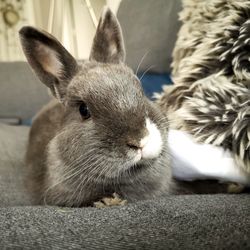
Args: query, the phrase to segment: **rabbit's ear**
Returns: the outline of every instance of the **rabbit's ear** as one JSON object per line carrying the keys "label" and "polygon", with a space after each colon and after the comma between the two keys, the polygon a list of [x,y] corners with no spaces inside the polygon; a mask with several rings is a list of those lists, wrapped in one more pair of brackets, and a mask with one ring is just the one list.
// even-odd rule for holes
{"label": "rabbit's ear", "polygon": [[77,73],[78,67],[76,60],[72,57],[66,49],[61,45],[59,41],[47,32],[38,30],[32,27],[27,26],[22,28],[19,33],[23,50],[26,57],[29,63],[42,82],[50,88],[54,96],[61,100],[65,96],[66,92],[66,88],[69,82],[76,73]]}
{"label": "rabbit's ear", "polygon": [[99,62],[108,63],[116,63],[124,62],[125,58],[124,42],[120,25],[117,19],[114,15],[109,8],[105,7],[100,18],[96,33],[94,39],[90,56],[90,60],[94,60]]}

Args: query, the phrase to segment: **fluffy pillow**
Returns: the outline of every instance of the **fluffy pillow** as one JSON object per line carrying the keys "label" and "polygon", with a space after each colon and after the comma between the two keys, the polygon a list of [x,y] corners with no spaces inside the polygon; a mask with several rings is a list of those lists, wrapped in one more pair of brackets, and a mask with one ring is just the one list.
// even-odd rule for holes
{"label": "fluffy pillow", "polygon": [[198,141],[219,146],[231,152],[236,163],[246,174],[250,175],[250,57],[250,1],[240,0],[236,1],[232,0],[211,0],[207,1],[197,0],[185,0],[183,3],[183,10],[180,14],[180,18],[183,24],[179,32],[177,41],[173,55],[173,78],[175,86],[166,88],[164,94],[160,97],[159,102],[168,113],[170,118],[172,128],[176,129],[180,129],[189,133]]}

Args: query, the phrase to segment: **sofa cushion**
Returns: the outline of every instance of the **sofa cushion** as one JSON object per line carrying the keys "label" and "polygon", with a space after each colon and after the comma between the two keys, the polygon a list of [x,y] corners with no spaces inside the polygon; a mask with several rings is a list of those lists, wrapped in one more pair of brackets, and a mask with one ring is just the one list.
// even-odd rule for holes
{"label": "sofa cushion", "polygon": [[44,86],[32,72],[27,62],[1,62],[0,65],[0,118],[19,118],[22,122],[33,117],[36,112],[50,99],[47,88]]}
{"label": "sofa cushion", "polygon": [[0,209],[0,232],[1,236],[0,249],[250,249],[250,200],[248,195],[188,195],[186,196],[170,196],[160,199],[135,203],[122,207],[105,208],[101,209],[93,208],[78,208],[40,207],[13,207]]}
{"label": "sofa cushion", "polygon": [[11,126],[5,125],[0,123],[0,207],[18,205],[31,205],[30,201],[25,189],[24,180],[26,172],[26,169],[24,165],[24,158],[29,129],[28,127],[20,126]]}
{"label": "sofa cushion", "polygon": [[178,21],[178,13],[181,9],[181,0],[146,0],[148,1],[140,0],[135,1],[133,0],[121,1],[117,14],[119,20],[122,28],[125,42],[126,54],[126,61],[130,67],[132,67],[135,71],[141,60],[143,58],[139,71],[143,72],[150,67],[150,71],[159,73],[170,72],[170,64],[172,60],[172,52],[180,25]]}

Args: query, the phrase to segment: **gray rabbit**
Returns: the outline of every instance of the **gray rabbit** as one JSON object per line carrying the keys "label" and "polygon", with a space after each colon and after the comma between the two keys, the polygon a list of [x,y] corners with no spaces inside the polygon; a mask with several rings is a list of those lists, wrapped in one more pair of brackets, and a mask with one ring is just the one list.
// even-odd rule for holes
{"label": "gray rabbit", "polygon": [[27,164],[30,170],[29,189],[34,193],[34,198],[38,204],[42,203],[65,206],[84,206],[91,205],[104,197],[111,197],[115,192],[120,198],[132,201],[153,198],[169,192],[171,180],[171,174],[167,143],[168,122],[158,106],[145,96],[139,80],[129,67],[124,64],[125,54],[121,30],[117,19],[107,7],[101,16],[93,44],[89,60],[79,64],[56,39],[49,34],[31,27],[25,27],[20,30],[21,43],[25,54],[29,63],[39,78],[51,91],[55,99],[42,109],[35,118],[31,129],[27,154]]}

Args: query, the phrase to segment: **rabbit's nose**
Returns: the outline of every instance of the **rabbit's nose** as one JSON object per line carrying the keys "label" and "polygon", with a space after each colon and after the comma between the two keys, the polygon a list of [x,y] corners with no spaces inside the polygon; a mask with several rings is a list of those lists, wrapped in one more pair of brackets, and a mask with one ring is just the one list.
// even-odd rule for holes
{"label": "rabbit's nose", "polygon": [[128,142],[127,140],[127,146],[130,147],[130,148],[135,150],[142,149],[142,147],[140,141],[133,140],[129,140]]}
{"label": "rabbit's nose", "polygon": [[127,144],[130,148],[134,149],[138,150],[136,149],[141,149],[141,151],[146,144],[147,144],[148,140],[148,136],[145,136],[143,139],[139,140],[129,140],[127,143]]}

